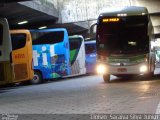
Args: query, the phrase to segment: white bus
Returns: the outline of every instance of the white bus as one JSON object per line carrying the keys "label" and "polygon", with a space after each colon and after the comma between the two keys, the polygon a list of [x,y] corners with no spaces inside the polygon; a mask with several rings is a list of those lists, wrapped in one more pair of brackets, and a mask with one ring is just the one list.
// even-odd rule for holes
{"label": "white bus", "polygon": [[123,76],[145,74],[150,75],[154,75],[155,63],[155,52],[151,47],[151,41],[154,41],[154,33],[152,24],[147,8],[143,7],[139,7],[131,6],[130,7],[126,7],[119,9],[111,10],[100,14],[97,23],[96,41],[97,53],[97,72],[103,74],[103,78],[105,82],[109,82],[110,80],[110,75]]}

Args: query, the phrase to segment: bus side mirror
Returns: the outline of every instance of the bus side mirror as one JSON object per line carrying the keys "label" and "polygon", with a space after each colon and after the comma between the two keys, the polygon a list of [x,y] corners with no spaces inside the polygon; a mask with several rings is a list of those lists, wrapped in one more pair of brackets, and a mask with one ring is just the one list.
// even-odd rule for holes
{"label": "bus side mirror", "polygon": [[0,50],[0,56],[2,56],[2,52]]}

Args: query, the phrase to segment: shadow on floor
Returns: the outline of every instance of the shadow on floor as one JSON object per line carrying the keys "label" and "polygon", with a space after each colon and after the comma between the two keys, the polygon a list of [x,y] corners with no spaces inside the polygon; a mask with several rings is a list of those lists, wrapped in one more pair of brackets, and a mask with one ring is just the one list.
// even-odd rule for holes
{"label": "shadow on floor", "polygon": [[117,77],[111,80],[110,83],[119,83],[128,82],[132,82],[145,81],[159,81],[160,83],[160,74],[156,74],[152,77],[145,76],[141,75],[139,76],[125,77]]}

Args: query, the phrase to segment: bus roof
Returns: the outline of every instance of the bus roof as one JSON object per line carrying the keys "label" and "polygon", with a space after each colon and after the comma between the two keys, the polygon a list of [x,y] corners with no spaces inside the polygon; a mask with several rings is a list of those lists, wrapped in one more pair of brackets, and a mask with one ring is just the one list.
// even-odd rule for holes
{"label": "bus roof", "polygon": [[69,36],[69,38],[80,38],[84,39],[82,35],[71,35],[73,36]]}
{"label": "bus roof", "polygon": [[85,44],[95,44],[96,42],[96,40],[92,40],[88,41],[85,41]]}
{"label": "bus roof", "polygon": [[142,15],[147,15],[148,13],[148,11],[146,7],[141,7],[133,6],[129,6],[127,7],[123,7],[109,8],[102,11],[105,11],[101,13],[100,16],[100,17],[111,16],[127,16]]}
{"label": "bus roof", "polygon": [[50,32],[63,31],[67,31],[67,29],[63,28],[50,28],[46,29],[32,29],[29,31],[34,32],[38,32],[36,31],[41,32]]}
{"label": "bus roof", "polygon": [[25,29],[13,29],[15,30],[10,30],[11,35],[12,34],[21,33],[26,33],[30,34],[29,30]]}

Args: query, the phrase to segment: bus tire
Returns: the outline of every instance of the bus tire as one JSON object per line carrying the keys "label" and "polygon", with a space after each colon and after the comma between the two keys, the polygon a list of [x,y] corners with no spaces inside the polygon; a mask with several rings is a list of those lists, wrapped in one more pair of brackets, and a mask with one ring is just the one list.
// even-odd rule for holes
{"label": "bus tire", "polygon": [[152,78],[154,75],[154,71],[150,72],[149,72],[147,76],[150,78]]}
{"label": "bus tire", "polygon": [[[148,74],[146,75],[150,78],[152,78],[154,75],[155,64],[153,64],[150,66],[150,70]],[[151,69],[153,66],[153,72]]]}
{"label": "bus tire", "polygon": [[40,72],[34,71],[34,76],[32,80],[31,79],[31,84],[37,84],[42,83],[42,76]]}
{"label": "bus tire", "polygon": [[105,83],[109,83],[110,81],[110,74],[105,74],[104,76],[103,74],[103,79]]}

